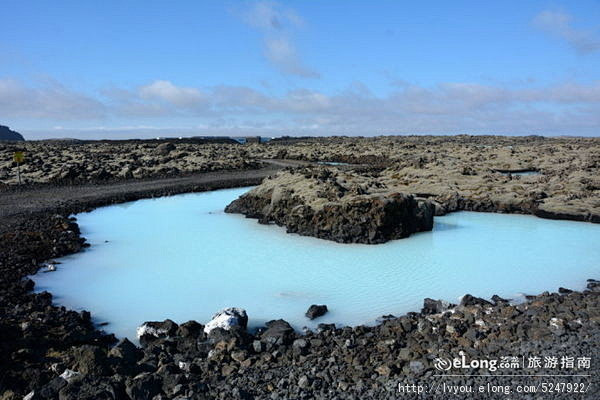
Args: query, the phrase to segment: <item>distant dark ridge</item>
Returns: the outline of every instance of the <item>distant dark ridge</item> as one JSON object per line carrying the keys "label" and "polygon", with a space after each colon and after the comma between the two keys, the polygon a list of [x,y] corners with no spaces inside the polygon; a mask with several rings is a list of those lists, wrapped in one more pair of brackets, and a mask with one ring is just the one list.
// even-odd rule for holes
{"label": "distant dark ridge", "polygon": [[181,143],[204,144],[208,143],[227,144],[239,144],[239,142],[233,139],[226,137],[186,137],[178,138],[172,137],[174,138],[160,138],[152,139],[148,138],[142,139],[88,139],[66,138],[58,138],[42,139],[38,142],[43,142],[65,144],[71,144],[76,145],[80,144],[101,143],[113,143],[117,144],[126,143],[140,143],[138,144],[148,143],[157,144],[169,142],[176,143]]}
{"label": "distant dark ridge", "polygon": [[9,127],[1,125],[0,126],[0,140],[13,141],[23,141],[25,140],[23,136],[19,133],[15,131],[12,131]]}

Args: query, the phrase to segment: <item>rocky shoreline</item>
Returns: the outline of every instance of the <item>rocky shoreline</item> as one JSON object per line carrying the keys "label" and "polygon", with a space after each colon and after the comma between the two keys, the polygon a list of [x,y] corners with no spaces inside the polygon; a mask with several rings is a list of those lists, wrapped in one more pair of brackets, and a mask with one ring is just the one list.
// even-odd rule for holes
{"label": "rocky shoreline", "polygon": [[[388,316],[381,325],[337,328],[325,324],[317,331],[300,336],[283,321],[273,321],[254,335],[241,328],[213,329],[207,336],[201,323],[192,321],[179,325],[169,321],[155,323],[155,334],[145,335],[140,349],[126,340],[118,341],[94,328],[88,312],[77,313],[52,305],[51,293],[32,293],[33,283],[25,277],[38,269],[40,261],[75,252],[86,246],[75,221],[64,216],[41,213],[26,219],[22,231],[2,235],[2,320],[0,330],[3,357],[0,362],[3,376],[0,399],[14,399],[29,395],[28,399],[186,399],[216,398],[220,399],[333,398],[401,398],[397,384],[431,384],[438,381],[433,363],[436,357],[451,357],[464,350],[471,358],[487,358],[511,355],[591,357],[592,363],[585,371],[591,378],[563,378],[559,380],[596,384],[580,398],[596,399],[600,334],[600,283],[588,281],[588,289],[582,292],[563,290],[559,293],[530,296],[527,303],[512,305],[500,298],[489,301],[468,296],[456,307],[440,301],[426,300],[421,313],[410,313],[399,318]],[[445,383],[513,385],[517,382],[531,383],[533,379],[498,377],[447,377]],[[470,398],[439,393],[426,398]],[[542,398],[574,398],[560,393]]]}
{"label": "rocky shoreline", "polygon": [[[248,180],[225,182],[217,180],[213,183],[103,197],[97,192],[84,195],[77,201],[36,208],[30,212],[7,214],[0,223],[0,349],[0,399],[210,399],[372,399],[421,398],[436,399],[509,398],[505,393],[465,394],[440,393],[440,384],[515,386],[552,382],[584,383],[586,391],[581,394],[559,392],[515,395],[511,398],[564,398],[599,399],[600,345],[600,282],[590,280],[581,292],[566,289],[529,297],[526,303],[512,304],[498,297],[488,300],[467,296],[456,306],[432,299],[425,299],[423,310],[397,318],[388,315],[378,326],[338,327],[323,324],[318,331],[301,335],[293,331],[285,321],[275,320],[257,332],[247,332],[244,328],[213,329],[207,334],[204,325],[194,321],[178,324],[171,321],[155,322],[138,347],[126,340],[119,341],[95,328],[88,312],[75,312],[53,305],[51,293],[33,293],[34,283],[26,277],[36,272],[44,261],[79,251],[86,245],[71,214],[102,205],[189,190],[207,190],[249,184]],[[472,360],[506,357],[558,357],[559,368],[509,369],[505,374],[563,374],[568,371],[560,366],[560,357],[590,358],[589,367],[576,368],[573,372],[589,376],[549,378],[508,376],[474,376],[493,374],[489,370],[473,368],[457,371],[441,371],[435,368],[436,359],[461,357],[461,352]],[[426,386],[431,391],[423,394],[400,392],[399,385]],[[468,200],[460,196],[456,208],[468,207]],[[466,373],[470,376],[446,376],[452,372]],[[449,201],[439,203],[445,206],[455,204]]]}

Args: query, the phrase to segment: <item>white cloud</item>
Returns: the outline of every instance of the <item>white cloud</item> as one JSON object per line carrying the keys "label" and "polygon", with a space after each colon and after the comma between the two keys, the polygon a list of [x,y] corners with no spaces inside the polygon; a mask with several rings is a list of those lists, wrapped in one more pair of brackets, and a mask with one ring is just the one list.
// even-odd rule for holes
{"label": "white cloud", "polygon": [[18,81],[10,79],[0,79],[0,118],[13,118],[17,117],[32,118],[85,119],[101,118],[105,112],[103,104],[99,101],[87,95],[81,94],[67,88],[57,82],[50,80],[37,87],[28,86]]}
{"label": "white cloud", "polygon": [[[386,96],[376,96],[364,85],[357,83],[343,91],[334,94],[308,89],[294,89],[282,95],[269,95],[259,90],[242,86],[180,87],[168,81],[156,81],[133,89],[111,88],[103,92],[103,97],[93,98],[56,84],[51,88],[32,88],[14,81],[0,80],[0,117],[7,120],[23,116],[27,122],[51,118],[54,125],[61,121],[77,119],[91,122],[88,126],[98,126],[91,121],[104,115],[103,134],[110,131],[110,120],[121,126],[145,126],[140,132],[149,131],[153,126],[178,121],[193,127],[189,129],[192,134],[246,134],[262,132],[266,135],[289,134],[358,134],[365,135],[407,133],[444,133],[551,134],[600,135],[600,80],[585,85],[571,82],[544,87],[525,87],[515,88],[464,82],[450,82],[431,87],[426,87],[404,83]],[[186,127],[179,127],[178,132],[186,131]],[[61,126],[69,128],[69,124],[61,122]]]}
{"label": "white cloud", "polygon": [[534,25],[540,29],[554,36],[564,40],[578,52],[582,54],[590,53],[595,51],[600,50],[600,38],[594,32],[577,29],[572,26],[572,16],[566,12],[545,10],[539,13],[533,20]]}
{"label": "white cloud", "polygon": [[213,87],[210,93],[210,99],[214,109],[228,110],[232,111],[247,110],[260,110],[265,108],[269,108],[271,101],[269,97],[253,89],[241,86],[233,86],[221,85]]}
{"label": "white cloud", "polygon": [[302,60],[295,46],[290,37],[291,33],[296,29],[304,26],[304,20],[292,10],[283,7],[278,3],[270,1],[260,1],[253,4],[244,16],[244,20],[251,26],[258,29],[263,34],[264,54],[267,60],[276,68],[281,72],[285,74],[305,78],[319,78],[321,74],[306,65]]}
{"label": "white cloud", "polygon": [[273,1],[259,1],[254,3],[252,7],[245,13],[244,20],[250,25],[256,28],[267,31],[272,29],[277,30],[282,30],[290,27],[294,28],[303,27],[305,24],[304,20],[292,9],[282,7],[280,4]]}
{"label": "white cloud", "polygon": [[300,59],[295,48],[289,40],[288,38],[282,36],[280,37],[270,37],[265,39],[265,55],[267,59],[281,71],[286,74],[307,78],[319,78],[320,74],[304,65]]}
{"label": "white cloud", "polygon": [[199,90],[194,88],[180,87],[175,85],[169,81],[161,80],[157,80],[148,85],[142,86],[139,90],[140,96],[145,99],[159,99],[173,104],[179,106],[183,106],[196,105],[204,98]]}
{"label": "white cloud", "polygon": [[114,87],[106,88],[102,92],[107,104],[116,115],[130,117],[155,117],[192,114],[197,115],[210,112],[208,98],[202,91],[196,88],[178,86],[167,80],[156,80],[148,84],[132,89]]}

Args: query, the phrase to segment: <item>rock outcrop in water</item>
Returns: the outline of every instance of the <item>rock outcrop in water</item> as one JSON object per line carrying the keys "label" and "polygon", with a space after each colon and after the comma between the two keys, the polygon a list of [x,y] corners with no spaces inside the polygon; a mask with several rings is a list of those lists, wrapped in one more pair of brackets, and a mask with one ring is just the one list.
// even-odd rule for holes
{"label": "rock outcrop in water", "polygon": [[321,316],[325,315],[328,311],[328,307],[325,305],[318,305],[314,304],[309,307],[309,308],[305,314],[308,319],[312,320]]}
{"label": "rock outcrop in water", "polygon": [[396,192],[369,193],[363,189],[343,180],[342,176],[329,169],[319,167],[307,168],[297,170],[285,171],[270,179],[266,179],[261,185],[240,197],[227,206],[225,211],[231,213],[240,213],[252,218],[258,218],[261,223],[273,222],[286,227],[288,232],[346,243],[364,243],[373,244],[406,237],[413,233],[431,230],[433,226],[434,205],[426,200],[417,199],[413,196]]}

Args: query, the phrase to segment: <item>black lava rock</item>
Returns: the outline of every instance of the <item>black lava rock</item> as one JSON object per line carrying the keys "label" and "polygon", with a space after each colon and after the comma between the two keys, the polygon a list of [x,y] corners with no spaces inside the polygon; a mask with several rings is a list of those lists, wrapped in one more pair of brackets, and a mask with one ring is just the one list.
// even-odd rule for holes
{"label": "black lava rock", "polygon": [[491,298],[495,305],[504,304],[508,303],[511,300],[503,298],[497,295],[493,295]]}
{"label": "black lava rock", "polygon": [[273,320],[266,323],[267,330],[263,332],[261,336],[261,340],[271,343],[284,344],[289,344],[293,341],[294,337],[294,331],[288,322],[281,319],[277,320]]}
{"label": "black lava rock", "polygon": [[434,300],[430,298],[424,299],[424,304],[421,313],[425,315],[437,314],[446,311],[451,308],[455,307],[455,305],[443,300]]}
{"label": "black lava rock", "polygon": [[462,297],[460,304],[462,306],[472,306],[476,305],[485,306],[492,306],[494,305],[490,302],[486,300],[481,298],[475,297],[469,294],[467,294]]}
{"label": "black lava rock", "polygon": [[326,305],[316,305],[312,304],[309,308],[305,314],[308,318],[312,320],[321,316],[325,315],[328,311],[328,309]]}

